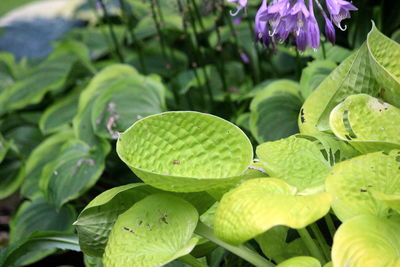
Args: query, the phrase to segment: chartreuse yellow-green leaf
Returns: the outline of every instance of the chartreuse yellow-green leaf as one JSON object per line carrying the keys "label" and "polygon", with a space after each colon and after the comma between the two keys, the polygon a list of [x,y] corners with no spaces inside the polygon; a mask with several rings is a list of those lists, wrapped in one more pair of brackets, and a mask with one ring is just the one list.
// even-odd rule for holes
{"label": "chartreuse yellow-green leaf", "polygon": [[355,216],[363,214],[370,214],[382,217],[389,215],[391,206],[386,204],[386,200],[381,199],[375,195],[375,191],[387,195],[400,195],[400,150],[394,150],[389,153],[383,152],[377,152],[371,153],[350,159],[336,164],[332,169],[326,180],[325,189],[333,196],[332,207],[336,215],[340,220],[345,221]]}
{"label": "chartreuse yellow-green leaf", "polygon": [[343,223],[339,228],[334,237],[332,252],[332,258],[333,266],[364,267],[368,266],[375,267],[395,267],[400,266],[400,224],[391,220],[370,215],[362,215],[353,218]]}
{"label": "chartreuse yellow-green leaf", "polygon": [[242,243],[259,235],[265,232],[276,225],[284,225],[289,227],[298,229],[303,228],[322,217],[329,211],[330,207],[331,198],[328,193],[319,193],[311,195],[299,195],[296,188],[289,185],[282,180],[274,178],[260,178],[246,181],[236,188],[225,194],[219,204],[215,215],[214,224],[215,233],[218,237],[227,242],[236,245]]}
{"label": "chartreuse yellow-green leaf", "polygon": [[372,29],[368,35],[367,42],[372,68],[377,81],[381,85],[383,94],[382,96],[386,101],[400,108],[400,61],[398,60],[400,57],[400,45],[383,34],[373,25]]}
{"label": "chartreuse yellow-green leaf", "polygon": [[277,267],[321,267],[321,266],[320,262],[316,259],[312,257],[308,256],[297,256],[299,257],[294,257],[283,262],[277,265]]}
{"label": "chartreuse yellow-green leaf", "polygon": [[198,238],[192,238],[193,233],[198,221],[198,215],[197,211],[191,204],[184,200],[168,194],[153,194],[136,203],[128,210],[119,216],[112,229],[105,251],[103,258],[104,267],[131,266],[151,267],[163,265],[177,258],[187,254],[193,249],[197,242]]}
{"label": "chartreuse yellow-green leaf", "polygon": [[370,61],[367,45],[363,44],[362,46],[346,59],[334,70],[328,76],[305,101],[299,115],[299,120],[298,120],[300,132],[304,134],[314,134],[323,131],[329,130],[329,116],[332,109],[344,100],[348,96],[355,94],[363,93],[375,96],[379,95],[380,89],[371,70]]}
{"label": "chartreuse yellow-green leaf", "polygon": [[323,186],[324,180],[330,169],[330,164],[323,156],[318,145],[314,142],[300,136],[291,136],[291,137],[272,142],[267,142],[258,146],[256,152],[264,167],[268,174],[272,177],[277,177],[283,179],[289,184],[296,187],[300,190],[313,187],[318,187]]}
{"label": "chartreuse yellow-green leaf", "polygon": [[84,209],[80,214],[77,220],[74,224],[77,230],[79,238],[79,243],[82,251],[86,254],[95,257],[102,257],[110,232],[119,215],[129,209],[133,204],[151,194],[159,192],[158,190],[142,183],[134,183],[113,188],[102,193],[92,200]]}
{"label": "chartreuse yellow-green leaf", "polygon": [[[372,196],[376,199],[382,201],[389,207],[394,210],[398,212],[400,212],[400,194],[387,194],[377,191],[372,191]],[[399,160],[400,162],[400,157]]]}
{"label": "chartreuse yellow-green leaf", "polygon": [[330,127],[337,137],[348,142],[357,149],[363,153],[396,148],[400,148],[400,109],[393,106],[378,99],[365,94],[351,95],[343,102],[333,109],[330,116]]}
{"label": "chartreuse yellow-green leaf", "polygon": [[117,144],[117,152],[119,156],[131,169],[134,173],[146,183],[152,186],[169,191],[184,192],[193,192],[206,190],[232,183],[232,181],[238,180],[252,162],[253,156],[252,146],[246,135],[236,126],[225,120],[212,115],[196,112],[168,112],[150,116],[138,121],[120,135]]}

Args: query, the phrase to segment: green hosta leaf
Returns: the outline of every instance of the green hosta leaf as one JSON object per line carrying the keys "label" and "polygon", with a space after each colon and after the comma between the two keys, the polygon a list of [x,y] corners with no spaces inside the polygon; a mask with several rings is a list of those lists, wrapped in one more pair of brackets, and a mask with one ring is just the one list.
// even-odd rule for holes
{"label": "green hosta leaf", "polygon": [[192,238],[193,232],[197,224],[198,214],[195,208],[187,202],[179,198],[166,194],[156,194],[147,197],[134,205],[124,213],[120,215],[114,225],[107,244],[103,259],[104,266],[124,266],[128,265],[137,266],[159,266],[167,263],[190,252],[196,244],[198,238]]}
{"label": "green hosta leaf", "polygon": [[31,125],[27,124],[23,124],[16,127],[10,130],[5,133],[5,137],[11,144],[11,149],[13,150],[23,158],[30,154],[33,149],[42,141],[43,137],[38,127]]}
{"label": "green hosta leaf", "polygon": [[[383,202],[389,207],[394,210],[398,212],[400,212],[400,194],[387,194],[380,192],[371,191],[372,196],[376,199]],[[399,161],[400,163],[400,159],[399,157]]]}
{"label": "green hosta leaf", "polygon": [[136,121],[141,118],[161,112],[165,110],[165,89],[161,82],[153,78],[149,77],[145,78],[140,75],[135,77],[127,77],[114,85],[106,89],[95,101],[91,116],[91,123],[94,130],[99,136],[106,138],[112,138],[116,139],[118,136],[118,132],[123,132]]}
{"label": "green hosta leaf", "polygon": [[310,195],[301,195],[297,194],[297,189],[287,184],[282,180],[273,178],[260,178],[246,181],[236,188],[225,194],[218,206],[214,222],[214,230],[217,236],[226,241],[233,244],[240,244],[261,234],[273,227],[279,225],[284,225],[293,228],[302,228],[322,217],[329,211],[331,199],[330,195],[326,193],[321,193]]}
{"label": "green hosta leaf", "polygon": [[400,265],[400,227],[398,223],[384,218],[380,218],[370,215],[363,215],[352,218],[341,225],[335,235],[332,250],[332,261],[334,266],[359,266],[394,267]]}
{"label": "green hosta leaf", "polygon": [[2,162],[8,151],[10,145],[4,138],[0,132],[0,163]]}
{"label": "green hosta leaf", "polygon": [[[37,232],[39,233],[34,233],[27,237],[11,245],[5,249],[0,252],[0,266],[15,267],[28,264],[39,259],[49,254],[45,252],[52,251],[58,249],[80,251],[78,241],[76,236],[72,234],[68,234],[56,232]],[[40,257],[37,256],[40,254]]]}
{"label": "green hosta leaf", "polygon": [[326,60],[316,60],[308,63],[307,67],[303,69],[300,81],[301,93],[302,97],[305,99],[313,92],[315,88],[317,88],[324,79],[336,68],[336,64],[332,61]]}
{"label": "green hosta leaf", "polygon": [[298,83],[287,80],[280,80],[270,84],[257,94],[253,100],[250,107],[251,111],[250,124],[250,128],[253,135],[259,143],[267,141],[272,141],[289,136],[298,132],[297,118],[302,102],[300,95],[300,88]]}
{"label": "green hosta leaf", "polygon": [[387,149],[400,148],[400,137],[398,134],[400,130],[400,109],[379,100],[373,97],[363,94],[357,95],[349,96],[345,101],[333,109],[330,118],[330,123],[332,131],[340,138],[347,141],[358,150],[364,153]]}
{"label": "green hosta leaf", "polygon": [[73,231],[72,223],[76,217],[76,213],[73,207],[68,205],[63,207],[58,211],[41,197],[37,197],[30,201],[24,201],[12,219],[10,226],[10,242],[13,243],[24,238],[35,231],[48,231],[71,232]]}
{"label": "green hosta leaf", "polygon": [[316,259],[312,257],[308,256],[299,256],[287,260],[277,265],[277,267],[321,267],[321,263]]}
{"label": "green hosta leaf", "polygon": [[327,192],[331,193],[333,197],[332,206],[333,210],[340,220],[345,221],[355,216],[362,214],[372,214],[378,216],[387,216],[390,212],[390,208],[384,201],[374,197],[373,192],[379,192],[390,195],[400,195],[400,177],[399,173],[400,161],[400,150],[393,150],[388,154],[384,152],[377,152],[364,155],[338,163],[332,169],[329,175],[327,176],[325,185]]}
{"label": "green hosta leaf", "polygon": [[84,263],[86,267],[103,267],[102,258],[89,256],[89,255],[84,254]]}
{"label": "green hosta leaf", "polygon": [[128,77],[137,77],[139,74],[135,69],[127,65],[115,64],[105,68],[94,77],[86,88],[85,88],[80,97],[78,107],[78,112],[73,120],[73,125],[76,136],[90,145],[96,145],[99,141],[95,134],[91,121],[92,117],[92,112],[94,108],[95,100],[105,92],[108,88],[113,87]]}
{"label": "green hosta leaf", "polygon": [[155,187],[169,191],[184,192],[191,192],[207,190],[238,180],[252,162],[253,153],[250,141],[240,129],[227,121],[212,115],[195,112],[168,112],[151,116],[138,121],[120,136],[117,143],[117,151],[120,158],[131,168],[134,173],[146,183]]}
{"label": "green hosta leaf", "polygon": [[377,84],[370,68],[370,61],[367,46],[364,44],[333,71],[306,100],[301,110],[299,118],[299,126],[301,133],[310,134],[329,129],[329,117],[331,110],[348,96],[354,94],[365,93],[376,97],[379,93],[379,87]]}
{"label": "green hosta leaf", "polygon": [[330,169],[330,164],[324,157],[320,150],[320,147],[314,142],[299,136],[291,136],[291,137],[272,142],[265,143],[258,146],[256,152],[262,163],[265,169],[270,176],[281,178],[291,185],[296,187],[300,190],[313,187],[321,187],[323,184]]}
{"label": "green hosta leaf", "polygon": [[30,104],[35,104],[41,101],[45,94],[51,90],[55,90],[62,86],[65,82],[73,64],[76,60],[76,57],[67,52],[57,53],[57,51],[43,62],[29,72],[26,77],[14,83],[14,85],[1,93],[0,96],[0,114],[5,113],[3,112],[20,109]]}
{"label": "green hosta leaf", "polygon": [[[310,56],[318,60],[327,60],[332,61],[337,63],[341,63],[344,60],[349,56],[351,55],[351,50],[348,49],[340,46],[336,44],[337,45],[333,45],[330,43],[325,41],[324,45],[324,49],[319,49],[315,51],[312,50],[314,49],[309,48],[305,51],[304,56]],[[325,56],[323,51],[325,48]]]}
{"label": "green hosta leaf", "polygon": [[90,147],[85,143],[79,140],[71,140],[63,146],[57,158],[46,166],[42,173],[40,180],[40,187],[48,201],[59,208],[65,203],[78,197],[97,182],[104,168],[104,160],[110,149],[108,142],[103,142],[97,146],[95,150],[90,150]]}
{"label": "green hosta leaf", "polygon": [[159,191],[141,183],[135,183],[113,188],[104,192],[91,201],[80,214],[77,220],[74,224],[76,227],[78,233],[80,246],[83,252],[91,256],[98,257],[102,256],[110,233],[113,226],[119,215],[129,209],[133,204],[147,196]]}
{"label": "green hosta leaf", "polygon": [[17,159],[5,159],[0,165],[0,199],[6,198],[16,191],[21,184],[23,180],[24,175],[25,167],[21,160]]}
{"label": "green hosta leaf", "polygon": [[59,155],[61,148],[67,140],[73,139],[74,135],[72,131],[68,130],[51,136],[46,139],[32,151],[26,163],[26,171],[19,175],[22,175],[24,180],[21,189],[21,193],[24,197],[31,198],[38,192],[40,191],[39,184],[39,180],[43,169],[45,165],[54,160]]}
{"label": "green hosta leaf", "polygon": [[52,105],[47,108],[46,109],[40,119],[39,124],[40,130],[45,134],[56,132],[61,129],[65,126],[70,123],[77,112],[78,106],[78,102],[80,94],[81,88],[77,88],[67,96],[59,100]]}
{"label": "green hosta leaf", "polygon": [[367,43],[370,54],[372,66],[377,81],[382,87],[383,92],[382,97],[388,102],[400,108],[400,63],[398,59],[400,56],[400,44],[397,43],[384,35],[373,25],[372,29],[368,35]]}

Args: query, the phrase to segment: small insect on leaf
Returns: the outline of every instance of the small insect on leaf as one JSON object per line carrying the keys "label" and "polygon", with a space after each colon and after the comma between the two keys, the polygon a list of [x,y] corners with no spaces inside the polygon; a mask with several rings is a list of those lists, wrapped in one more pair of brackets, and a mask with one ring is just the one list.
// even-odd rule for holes
{"label": "small insect on leaf", "polygon": [[178,160],[173,160],[172,164],[173,163],[175,165],[179,165],[180,163],[180,161]]}
{"label": "small insect on leaf", "polygon": [[123,230],[127,231],[134,234],[136,233],[131,229],[127,227],[123,227]]}

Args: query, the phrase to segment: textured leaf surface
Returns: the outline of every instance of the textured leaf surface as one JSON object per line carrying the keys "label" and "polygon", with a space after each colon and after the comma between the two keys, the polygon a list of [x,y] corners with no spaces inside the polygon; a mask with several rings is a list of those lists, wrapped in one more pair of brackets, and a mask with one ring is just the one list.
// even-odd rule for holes
{"label": "textured leaf surface", "polygon": [[335,135],[342,139],[347,141],[357,149],[364,153],[393,148],[400,148],[400,137],[398,133],[400,132],[400,109],[397,108],[376,98],[363,94],[350,96],[342,103],[333,109],[330,118],[330,126]]}
{"label": "textured leaf surface", "polygon": [[45,165],[57,158],[59,154],[62,147],[68,140],[73,138],[73,131],[65,131],[58,134],[53,135],[49,137],[33,150],[28,159],[26,163],[26,171],[22,174],[24,181],[21,188],[21,194],[28,198],[32,198],[34,194],[40,191],[39,184],[40,177],[42,172]]}
{"label": "textured leaf surface", "polygon": [[363,215],[352,218],[341,225],[335,235],[332,250],[332,261],[334,266],[347,266],[351,267],[362,266],[387,267],[395,267],[400,265],[400,227],[398,223],[384,218],[380,218],[370,215]]}
{"label": "textured leaf surface", "polygon": [[80,246],[83,252],[91,256],[98,257],[102,256],[111,230],[118,216],[130,208],[134,204],[150,194],[159,191],[141,183],[135,183],[113,188],[102,193],[92,200],[81,213],[74,224],[76,227],[78,233]]}
{"label": "textured leaf surface", "polygon": [[312,195],[298,195],[296,189],[287,184],[282,180],[273,178],[262,178],[249,180],[224,195],[219,204],[215,215],[214,226],[214,230],[217,236],[226,241],[233,244],[240,244],[261,234],[273,227],[279,225],[284,225],[293,228],[302,228],[322,217],[329,211],[331,198],[329,194],[325,193],[320,193]]}
{"label": "textured leaf surface", "polygon": [[298,83],[287,80],[281,80],[272,83],[259,92],[253,100],[250,107],[251,111],[250,124],[250,128],[253,135],[259,143],[267,141],[273,141],[278,139],[287,137],[298,132],[297,118],[302,102],[300,95],[300,88]]}
{"label": "textured leaf surface", "polygon": [[329,117],[331,110],[348,96],[353,94],[364,93],[374,96],[379,95],[379,88],[372,73],[370,66],[370,60],[367,47],[365,44],[356,51],[338,66],[318,87],[306,100],[301,110],[299,118],[299,127],[301,133],[310,134],[329,129]]}
{"label": "textured leaf surface", "polygon": [[312,187],[318,187],[323,185],[326,176],[330,169],[330,164],[323,156],[318,145],[310,140],[295,136],[291,136],[291,137],[273,142],[268,142],[258,146],[256,152],[268,174],[273,177],[278,177],[284,180],[291,185],[296,187],[300,190]]}
{"label": "textured leaf surface", "polygon": [[31,201],[25,201],[19,208],[12,220],[10,226],[11,230],[10,233],[10,241],[11,243],[19,241],[35,231],[48,231],[71,232],[73,229],[72,224],[76,216],[76,212],[72,206],[67,205],[63,207],[58,211],[41,197],[37,197]]}
{"label": "textured leaf surface", "polygon": [[195,208],[186,201],[168,194],[156,194],[147,197],[137,203],[124,213],[119,216],[113,228],[108,241],[103,259],[104,266],[158,266],[165,264],[181,256],[188,254],[193,248],[197,242],[197,238],[192,238],[193,232],[197,224],[198,214]]}
{"label": "textured leaf surface", "polygon": [[68,234],[55,232],[44,232],[40,233],[34,233],[27,237],[13,244],[0,252],[0,266],[10,266],[14,267],[23,265],[29,263],[33,257],[37,260],[38,253],[42,253],[45,251],[53,251],[54,249],[58,249],[80,251],[78,241],[76,236],[72,234]]}
{"label": "textured leaf surface", "polygon": [[332,205],[333,210],[340,220],[345,221],[355,216],[363,214],[370,214],[378,216],[386,216],[390,213],[390,209],[385,202],[374,197],[371,192],[379,192],[391,195],[400,195],[400,150],[394,150],[389,154],[382,152],[377,152],[364,155],[336,164],[327,177],[325,187],[327,192],[331,193],[333,198]]}
{"label": "textured leaf surface", "polygon": [[108,87],[95,101],[91,116],[91,123],[94,130],[99,136],[106,138],[111,138],[116,139],[118,136],[118,132],[123,132],[136,121],[147,116],[159,113],[165,110],[165,103],[164,99],[165,89],[162,83],[151,77],[136,76],[132,77],[129,76],[112,86]]}
{"label": "textured leaf surface", "polygon": [[295,257],[287,260],[277,265],[277,267],[321,267],[321,266],[320,262],[316,259],[312,257],[308,256],[298,256],[300,257]]}
{"label": "textured leaf surface", "polygon": [[79,140],[70,140],[62,148],[57,158],[46,166],[42,173],[40,180],[40,187],[48,201],[53,204],[58,208],[67,202],[78,197],[82,194],[89,188],[95,184],[103,171],[105,163],[104,162],[105,157],[111,148],[107,142],[103,142],[97,146],[95,150],[91,150],[87,144]]}
{"label": "textured leaf surface", "polygon": [[336,67],[335,62],[327,60],[316,60],[308,63],[307,67],[303,69],[300,81],[301,94],[305,100],[321,83]]}
{"label": "textured leaf surface", "polygon": [[231,182],[236,179],[240,179],[240,175],[243,174],[252,161],[253,153],[251,143],[244,133],[236,126],[220,118],[211,115],[195,112],[167,112],[158,115],[154,115],[138,121],[120,136],[117,143],[117,151],[119,156],[132,170],[135,174],[145,182],[155,187],[170,191],[187,192],[202,191]]}
{"label": "textured leaf surface", "polygon": [[388,102],[400,108],[400,61],[398,60],[400,57],[400,45],[383,34],[373,25],[372,29],[368,35],[367,42],[372,64],[373,72],[378,82],[383,89],[383,98]]}

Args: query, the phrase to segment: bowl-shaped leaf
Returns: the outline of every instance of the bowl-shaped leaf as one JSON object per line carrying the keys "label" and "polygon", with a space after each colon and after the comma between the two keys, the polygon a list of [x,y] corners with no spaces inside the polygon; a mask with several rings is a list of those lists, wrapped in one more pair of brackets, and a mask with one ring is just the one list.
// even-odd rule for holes
{"label": "bowl-shaped leaf", "polygon": [[184,192],[191,192],[207,190],[232,182],[245,172],[248,166],[252,163],[253,153],[252,145],[246,135],[236,126],[227,121],[212,115],[195,112],[168,112],[151,116],[138,121],[120,136],[117,143],[117,151],[119,156],[131,169],[134,173],[146,183],[155,187],[169,191]]}
{"label": "bowl-shaped leaf", "polygon": [[297,257],[294,257],[283,262],[276,266],[279,267],[321,267],[321,266],[320,262],[316,259],[312,257],[308,256],[301,256]]}

